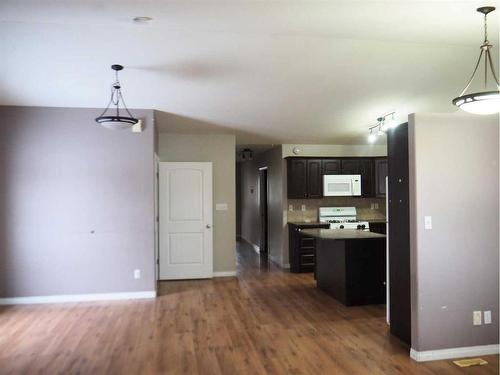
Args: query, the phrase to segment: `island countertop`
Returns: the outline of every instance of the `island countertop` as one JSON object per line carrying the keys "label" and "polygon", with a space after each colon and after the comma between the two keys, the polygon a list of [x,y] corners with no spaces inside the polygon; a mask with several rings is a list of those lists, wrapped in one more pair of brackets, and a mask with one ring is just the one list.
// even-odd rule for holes
{"label": "island countertop", "polygon": [[382,238],[386,238],[386,235],[381,234],[372,232],[353,229],[302,229],[301,234],[321,239],[336,240],[346,240],[365,239]]}

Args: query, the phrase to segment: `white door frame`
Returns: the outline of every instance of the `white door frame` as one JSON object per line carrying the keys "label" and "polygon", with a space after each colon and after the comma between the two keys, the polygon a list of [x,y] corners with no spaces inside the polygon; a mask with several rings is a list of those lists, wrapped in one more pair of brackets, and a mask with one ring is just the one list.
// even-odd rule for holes
{"label": "white door frame", "polygon": [[[208,278],[213,277],[213,190],[212,173],[213,167],[211,162],[159,162],[159,270],[158,277],[162,280]],[[194,201],[184,199],[190,210],[195,209],[197,214],[193,217],[182,217],[187,211],[183,211],[182,207],[176,206],[171,202],[178,202],[170,193],[172,188],[173,176],[177,175],[175,171],[187,171],[188,174],[180,178],[194,179],[202,194],[198,205],[190,208],[189,204]],[[183,186],[187,189],[189,185],[182,185],[181,187],[177,186],[178,196],[182,197],[184,190]],[[201,241],[202,253],[197,253],[198,246],[197,241]],[[190,249],[192,253],[180,251],[174,249]],[[175,219],[171,214],[182,216]],[[174,261],[172,256],[178,258]],[[186,260],[186,256],[191,258]]]}
{"label": "white door frame", "polygon": [[[155,151],[154,156],[154,223],[155,229],[154,234],[155,238],[154,243],[154,262],[155,276],[155,280],[159,281],[159,201],[158,197],[159,191],[159,168],[160,160],[158,155]],[[157,290],[157,283],[155,283],[155,287]]]}

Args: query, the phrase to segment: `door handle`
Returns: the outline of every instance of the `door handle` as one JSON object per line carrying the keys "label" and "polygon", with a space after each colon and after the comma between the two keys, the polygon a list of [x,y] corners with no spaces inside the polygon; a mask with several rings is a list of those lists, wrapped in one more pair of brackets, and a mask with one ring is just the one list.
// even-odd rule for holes
{"label": "door handle", "polygon": [[209,225],[208,223],[206,226],[207,229],[210,229],[211,227],[210,223]]}

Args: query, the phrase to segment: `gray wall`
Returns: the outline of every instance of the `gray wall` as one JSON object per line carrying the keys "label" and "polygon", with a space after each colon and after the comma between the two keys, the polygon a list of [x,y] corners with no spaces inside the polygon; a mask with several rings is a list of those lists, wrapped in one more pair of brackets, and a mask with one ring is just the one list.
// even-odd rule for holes
{"label": "gray wall", "polygon": [[[111,131],[100,127],[92,120],[101,110],[95,109],[13,107],[0,107],[0,219],[0,297],[12,297],[71,294],[151,291],[155,289],[154,270],[154,243],[153,148],[154,139],[152,111],[136,110],[135,114],[145,122],[145,131],[137,135],[128,131]],[[133,279],[133,269],[142,269],[142,279]]]}
{"label": "gray wall", "polygon": [[[214,258],[214,272],[236,271],[235,250],[236,228],[235,199],[235,168],[236,164],[235,157],[235,135],[208,134],[185,134],[159,133],[159,156],[161,161],[184,162],[200,162],[211,161],[213,165],[213,179],[214,187],[213,191],[214,217],[214,246],[213,250]],[[228,211],[215,211],[215,203],[228,203]],[[163,117],[157,116],[158,125],[165,126],[161,124]]]}
{"label": "gray wall", "polygon": [[[409,117],[410,162],[412,310],[412,348],[419,351],[493,344],[498,343],[499,247],[498,231],[499,227],[499,143],[498,116],[473,116],[457,115],[417,114]],[[474,310],[491,310],[493,318],[492,325],[472,326],[472,314]],[[433,217],[433,230],[424,230],[424,218],[427,214]]]}
{"label": "gray wall", "polygon": [[259,168],[264,167],[268,167],[268,198],[269,232],[269,255],[274,262],[285,267],[288,263],[288,251],[284,246],[286,231],[283,218],[284,186],[284,163],[281,146],[277,146],[263,153],[256,156],[253,161],[241,162],[241,209],[242,237],[247,241],[258,246],[260,245],[260,228],[258,184]]}

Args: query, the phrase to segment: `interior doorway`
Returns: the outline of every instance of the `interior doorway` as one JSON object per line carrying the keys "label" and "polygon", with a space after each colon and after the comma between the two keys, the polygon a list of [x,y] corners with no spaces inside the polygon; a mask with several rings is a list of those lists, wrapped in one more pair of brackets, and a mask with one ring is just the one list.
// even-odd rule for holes
{"label": "interior doorway", "polygon": [[262,167],[264,168],[259,168],[259,203],[260,225],[260,240],[259,251],[261,255],[268,255],[269,249],[269,234],[268,227],[269,229],[268,210],[268,171],[267,167]]}

